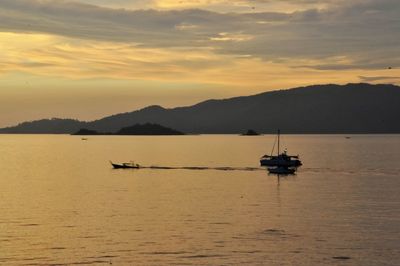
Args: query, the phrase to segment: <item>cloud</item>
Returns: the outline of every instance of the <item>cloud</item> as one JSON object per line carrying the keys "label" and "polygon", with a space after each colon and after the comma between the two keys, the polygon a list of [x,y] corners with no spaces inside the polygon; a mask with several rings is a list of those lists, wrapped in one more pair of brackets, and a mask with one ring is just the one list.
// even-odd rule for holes
{"label": "cloud", "polygon": [[79,0],[80,2],[90,4],[106,7],[132,9],[145,9],[178,10],[193,8],[197,8],[224,13],[231,12],[247,12],[252,11],[263,12],[267,11],[288,12],[299,10],[305,10],[311,8],[324,8],[335,5],[339,5],[346,2],[343,0],[280,0],[279,1],[275,0],[134,0],[136,1],[128,0],[115,0],[111,1],[107,0]]}
{"label": "cloud", "polygon": [[[113,42],[133,45],[137,47],[153,49],[178,49],[197,50],[211,49],[215,54],[238,56],[248,55],[269,62],[284,62],[295,67],[306,67],[318,70],[334,70],[355,68],[370,69],[379,69],[386,65],[400,65],[400,17],[400,2],[396,0],[357,0],[349,2],[342,1],[292,0],[278,1],[283,4],[293,6],[295,11],[287,12],[230,12],[226,13],[197,9],[161,10],[150,9],[144,10],[121,9],[98,6],[93,4],[104,4],[105,1],[90,1],[91,4],[65,1],[44,0],[2,0],[0,4],[0,30],[6,32],[15,32],[49,34],[92,41]],[[193,1],[183,1],[185,4],[197,3],[199,7],[227,5],[227,1]],[[233,1],[234,5],[270,5],[277,2],[269,0],[258,0],[254,1]],[[339,57],[347,57],[346,64],[340,61],[330,62],[326,60]],[[173,3],[177,1],[153,1],[151,6]],[[301,60],[314,63],[306,65],[299,65],[292,63]],[[121,6],[129,1],[118,1]],[[305,6],[310,9],[302,10],[299,6]]]}
{"label": "cloud", "polygon": [[[317,73],[315,70],[302,68],[293,69],[279,62],[275,63],[266,61],[246,54],[236,55],[215,53],[212,48],[207,48],[188,50],[184,48],[152,48],[140,47],[124,43],[114,42],[83,40],[45,35],[34,35],[38,44],[31,47],[23,45],[25,40],[29,39],[32,34],[0,33],[2,48],[7,51],[7,57],[0,61],[1,84],[3,88],[23,87],[24,91],[26,85],[23,81],[23,77],[32,75],[42,77],[42,80],[60,78],[60,80],[72,80],[77,82],[87,80],[114,80],[114,84],[118,84],[118,81],[142,81],[144,91],[153,82],[177,84],[181,83],[192,84],[187,86],[187,91],[196,90],[193,84],[201,84],[218,88],[229,88],[233,91],[229,95],[240,95],[249,94],[249,91],[258,92],[274,88],[290,87],[312,83],[337,82],[349,82],[354,74],[333,75],[329,70],[326,74]],[[67,88],[60,88],[64,82],[39,85],[36,81],[34,86],[65,90]],[[8,73],[20,73],[17,78],[6,81],[3,77]],[[115,87],[111,81],[108,85],[111,92]],[[14,43],[20,43],[21,47],[15,47]]]}
{"label": "cloud", "polygon": [[[264,12],[268,11],[285,12],[290,12],[312,8],[323,8],[344,3],[346,2],[342,0],[267,0],[155,0],[151,1],[147,1],[146,5],[141,5],[142,7],[160,9],[178,9],[199,8],[223,13],[232,12],[247,12],[251,11]],[[84,0],[98,3],[105,1],[99,0]],[[124,2],[123,0],[118,2]],[[138,7],[137,3],[135,6]]]}
{"label": "cloud", "polygon": [[[234,57],[226,55],[217,55],[210,49],[197,49],[192,51],[179,48],[169,49],[140,47],[126,43],[86,40],[79,40],[54,36],[40,35],[35,35],[36,41],[40,41],[40,45],[14,47],[16,43],[21,43],[30,38],[31,34],[0,33],[0,42],[2,39],[2,48],[7,51],[7,56],[0,61],[0,73],[19,72],[51,77],[60,76],[71,79],[106,78],[127,80],[192,81],[204,82],[208,74],[217,69],[222,69],[235,64]],[[220,83],[218,79],[209,79],[209,83]]]}
{"label": "cloud", "polygon": [[230,42],[230,41],[237,42],[248,41],[252,39],[253,38],[251,35],[247,35],[239,33],[230,33],[222,32],[217,35],[218,36],[212,37],[209,39],[213,41],[217,41]]}
{"label": "cloud", "polygon": [[367,83],[376,82],[384,81],[389,82],[395,82],[400,80],[400,76],[371,76],[367,77],[363,76],[359,76],[360,80],[363,82],[369,82]]}

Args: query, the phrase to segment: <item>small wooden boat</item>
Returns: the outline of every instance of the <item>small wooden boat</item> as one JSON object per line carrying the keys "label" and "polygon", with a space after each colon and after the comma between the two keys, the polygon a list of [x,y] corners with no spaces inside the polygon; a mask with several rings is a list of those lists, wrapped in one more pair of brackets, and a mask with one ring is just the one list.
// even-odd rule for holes
{"label": "small wooden boat", "polygon": [[140,165],[133,162],[119,164],[113,163],[111,160],[110,162],[114,169],[139,169],[140,167]]}

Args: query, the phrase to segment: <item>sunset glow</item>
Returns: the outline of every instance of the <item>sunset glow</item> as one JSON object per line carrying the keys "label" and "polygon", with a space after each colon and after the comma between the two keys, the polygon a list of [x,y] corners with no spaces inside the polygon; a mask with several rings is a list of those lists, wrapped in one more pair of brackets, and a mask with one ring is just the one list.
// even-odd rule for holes
{"label": "sunset glow", "polygon": [[[245,1],[202,0],[176,1],[111,1],[91,0],[71,1],[5,0],[0,3],[0,87],[0,126],[12,125],[22,121],[57,116],[89,120],[113,113],[131,111],[154,103],[169,107],[193,104],[202,100],[254,94],[266,91],[314,84],[360,82],[400,84],[399,56],[400,38],[398,29],[400,5],[397,1],[388,0],[348,1],[302,1],[301,5],[296,1]],[[20,109],[22,105],[32,111],[28,113]]]}

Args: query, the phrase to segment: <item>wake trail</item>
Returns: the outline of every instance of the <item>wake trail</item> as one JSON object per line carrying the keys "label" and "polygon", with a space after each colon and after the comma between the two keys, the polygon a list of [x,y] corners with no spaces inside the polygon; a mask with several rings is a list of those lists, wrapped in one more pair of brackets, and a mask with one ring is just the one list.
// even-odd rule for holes
{"label": "wake trail", "polygon": [[213,167],[193,166],[174,167],[166,166],[140,166],[139,170],[140,169],[144,169],[163,170],[209,170],[230,171],[263,171],[267,170],[265,168],[255,167]]}

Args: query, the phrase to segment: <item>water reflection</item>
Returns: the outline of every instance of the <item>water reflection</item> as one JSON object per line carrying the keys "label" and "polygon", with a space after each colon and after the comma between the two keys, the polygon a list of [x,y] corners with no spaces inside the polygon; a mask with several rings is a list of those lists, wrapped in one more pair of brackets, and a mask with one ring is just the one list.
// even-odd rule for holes
{"label": "water reflection", "polygon": [[[284,138],[293,152],[301,154],[305,164],[294,176],[269,176],[264,168],[260,168],[258,159],[274,136],[264,136],[254,139],[230,136],[140,137],[93,137],[87,142],[71,136],[13,136],[1,135],[0,140],[0,164],[2,168],[0,175],[0,241],[1,247],[0,264],[9,265],[37,264],[48,265],[92,264],[135,265],[195,264],[272,265],[280,264],[315,265],[335,264],[345,259],[356,265],[389,265],[400,260],[398,249],[400,234],[398,228],[400,197],[398,192],[400,167],[400,136],[352,137],[350,142],[342,136],[288,136]],[[112,170],[108,162],[109,158],[121,162],[134,159],[148,166],[168,166],[175,169]]]}

